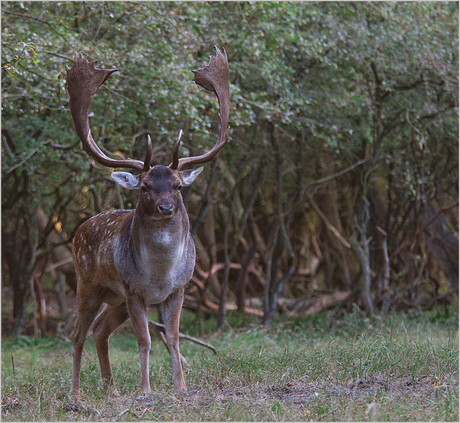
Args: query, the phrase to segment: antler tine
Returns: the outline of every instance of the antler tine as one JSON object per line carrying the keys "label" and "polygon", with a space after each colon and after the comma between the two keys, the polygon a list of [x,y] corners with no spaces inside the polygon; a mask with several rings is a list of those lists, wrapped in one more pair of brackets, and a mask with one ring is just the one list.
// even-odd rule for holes
{"label": "antler tine", "polygon": [[150,135],[147,135],[147,138],[148,142],[146,155],[144,160],[143,171],[147,171],[150,169],[150,165],[152,158],[153,151],[151,138]]}
{"label": "antler tine", "polygon": [[97,90],[117,69],[108,70],[95,68],[96,61],[90,62],[81,55],[77,54],[74,59],[74,63],[71,69],[66,67],[67,77],[67,87],[70,97],[70,106],[71,112],[77,133],[82,142],[83,149],[97,162],[108,167],[121,167],[135,169],[142,171],[148,170],[150,164],[151,154],[151,141],[147,154],[146,158],[144,162],[138,160],[130,159],[118,160],[110,158],[102,152],[95,142],[92,136],[89,124],[88,114],[93,97]]}
{"label": "antler tine", "polygon": [[173,154],[173,159],[172,163],[170,167],[173,169],[177,169],[178,167],[179,162],[178,153],[180,145],[180,142],[182,134],[182,129],[181,129],[178,134],[178,136],[174,147]]}
{"label": "antler tine", "polygon": [[177,151],[179,147],[178,143],[176,144],[173,155],[173,162],[170,167],[178,170],[187,165],[205,163],[214,159],[218,154],[226,143],[228,139],[229,103],[229,69],[227,56],[224,48],[220,52],[219,47],[215,46],[216,56],[210,56],[209,64],[197,70],[193,70],[194,74],[194,81],[207,90],[215,93],[217,97],[219,106],[218,138],[217,142],[211,150],[203,155],[178,159]]}

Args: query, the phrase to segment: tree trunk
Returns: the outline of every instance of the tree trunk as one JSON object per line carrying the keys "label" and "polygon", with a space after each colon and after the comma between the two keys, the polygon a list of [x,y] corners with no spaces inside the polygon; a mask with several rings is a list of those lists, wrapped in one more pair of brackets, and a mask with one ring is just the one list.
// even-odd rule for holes
{"label": "tree trunk", "polygon": [[[339,210],[339,199],[336,179],[332,179],[322,185],[315,196],[318,207],[325,217],[322,222],[320,233],[320,238],[331,255],[331,261],[328,265],[332,265],[332,271],[325,274],[330,276],[325,281],[327,287],[332,289],[337,288],[349,290],[351,287],[351,279],[348,264],[348,247],[337,237],[337,233],[342,235],[343,231]],[[322,178],[334,173],[334,165],[329,153],[324,152],[322,156],[321,164],[317,169],[318,178]],[[327,260],[328,255],[324,254]]]}
{"label": "tree trunk", "polygon": [[[366,197],[363,197],[363,204],[361,209],[355,218],[355,231],[350,238],[350,243],[352,248],[358,257],[361,265],[362,276],[361,299],[366,309],[370,315],[374,315],[373,307],[370,295],[371,277],[369,246],[371,238],[367,238],[367,226],[370,218],[369,209],[369,202]],[[355,235],[357,230],[359,233],[359,238]]]}
{"label": "tree trunk", "polygon": [[[272,246],[270,249],[270,258],[269,262],[270,266],[267,266],[267,280],[268,286],[264,298],[265,302],[264,307],[264,316],[263,321],[266,325],[271,323],[276,308],[278,296],[282,291],[284,286],[290,279],[295,272],[296,264],[296,258],[288,232],[294,206],[292,206],[288,213],[285,213],[283,205],[282,174],[282,167],[284,159],[283,154],[280,148],[279,138],[274,125],[270,121],[268,127],[270,138],[274,153],[276,177],[277,182],[276,187],[275,209],[276,211],[276,231]],[[288,264],[288,268],[280,278],[276,277],[281,267],[280,265],[283,255],[287,260]]]}
{"label": "tree trunk", "polygon": [[236,285],[235,293],[236,295],[238,310],[240,312],[244,312],[245,306],[245,294],[247,281],[249,270],[249,266],[252,259],[256,250],[254,243],[252,243],[249,249],[244,256],[241,265],[241,267]]}
{"label": "tree trunk", "polygon": [[13,289],[13,302],[14,334],[17,336],[21,334],[24,322],[26,305],[26,299],[29,293],[33,293],[33,273],[38,245],[37,211],[37,207],[34,200],[28,192],[29,188],[28,176],[24,176],[23,180],[25,195],[21,200],[21,204],[18,210],[16,222],[10,222],[10,228],[14,228],[12,232],[2,234],[2,251],[3,257],[8,266],[9,274],[9,281]]}

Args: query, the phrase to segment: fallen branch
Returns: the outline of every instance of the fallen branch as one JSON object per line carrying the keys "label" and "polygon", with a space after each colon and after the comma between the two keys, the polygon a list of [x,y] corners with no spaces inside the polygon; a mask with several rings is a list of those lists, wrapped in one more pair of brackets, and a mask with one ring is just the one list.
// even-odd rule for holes
{"label": "fallen branch", "polygon": [[350,293],[348,290],[343,292],[338,292],[322,297],[317,300],[306,309],[304,313],[308,315],[318,313],[335,305],[346,299]]}
{"label": "fallen branch", "polygon": [[278,302],[279,304],[287,314],[293,317],[298,317],[305,314],[309,315],[318,313],[322,311],[330,308],[338,304],[346,299],[350,295],[350,291],[342,291],[326,295],[320,298],[300,301],[287,300],[284,305],[280,300]]}
{"label": "fallen branch", "polygon": [[115,416],[115,418],[111,421],[116,422],[119,417],[121,417],[130,411],[129,409],[126,409],[124,410]]}
{"label": "fallen branch", "polygon": [[[219,309],[219,306],[211,301],[206,297],[203,302],[202,306],[206,307],[210,313],[217,314]],[[260,317],[263,317],[263,311],[251,308],[245,307],[244,311],[246,314],[253,315]],[[194,310],[198,309],[199,305],[194,301],[193,297],[189,297],[191,298],[186,298],[186,302],[184,304]],[[225,306],[225,311],[236,310],[238,308],[236,304],[228,304],[228,302]]]}
{"label": "fallen branch", "polygon": [[[164,335],[165,330],[165,326],[162,324],[149,320],[148,323],[149,323],[149,327],[158,335],[159,335],[169,352],[169,347],[167,346],[166,339]],[[202,341],[198,339],[184,334],[179,332],[179,338],[185,339],[198,344],[202,346],[211,349],[217,355],[217,351],[215,347]]]}
{"label": "fallen branch", "polygon": [[[217,314],[219,309],[219,305],[211,301],[206,295],[205,286],[197,277],[193,276],[192,279],[195,284],[200,290],[204,296],[201,300],[201,305],[195,305],[195,299],[187,294],[185,297],[186,303],[183,303],[195,311],[199,309],[200,306],[206,307],[210,313]],[[259,317],[263,317],[263,312],[259,310],[254,309],[245,307],[244,311],[246,314],[255,315]],[[195,269],[199,275],[206,279],[210,273],[204,271],[197,266]],[[226,310],[237,310],[238,308],[236,304],[226,304]],[[211,275],[213,272],[212,268],[219,270],[225,266],[223,263],[218,263],[211,268]],[[233,263],[230,265],[234,268],[241,268],[240,264]]]}

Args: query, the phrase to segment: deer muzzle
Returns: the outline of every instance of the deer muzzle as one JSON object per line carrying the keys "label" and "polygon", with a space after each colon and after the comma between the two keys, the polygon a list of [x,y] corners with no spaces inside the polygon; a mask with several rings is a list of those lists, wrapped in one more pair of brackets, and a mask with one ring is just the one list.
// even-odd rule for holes
{"label": "deer muzzle", "polygon": [[157,207],[158,213],[159,213],[165,216],[171,216],[174,212],[174,204],[171,203],[173,202],[163,200],[160,204],[157,205]]}

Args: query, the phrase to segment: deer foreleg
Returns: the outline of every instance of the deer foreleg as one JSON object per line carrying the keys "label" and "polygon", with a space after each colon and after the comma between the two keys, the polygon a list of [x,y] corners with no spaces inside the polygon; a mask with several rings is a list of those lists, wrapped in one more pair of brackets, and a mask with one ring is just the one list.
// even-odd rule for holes
{"label": "deer foreleg", "polygon": [[151,339],[148,327],[148,322],[145,305],[139,297],[135,295],[129,295],[127,299],[127,308],[137,337],[141,364],[141,393],[149,393],[151,390],[149,380],[149,355],[151,344]]}
{"label": "deer foreleg", "polygon": [[181,362],[181,355],[179,349],[179,333],[180,315],[184,297],[184,289],[179,289],[171,294],[164,302],[164,316],[167,345],[171,356],[174,376],[174,381],[176,389],[182,391],[186,390],[186,387]]}

